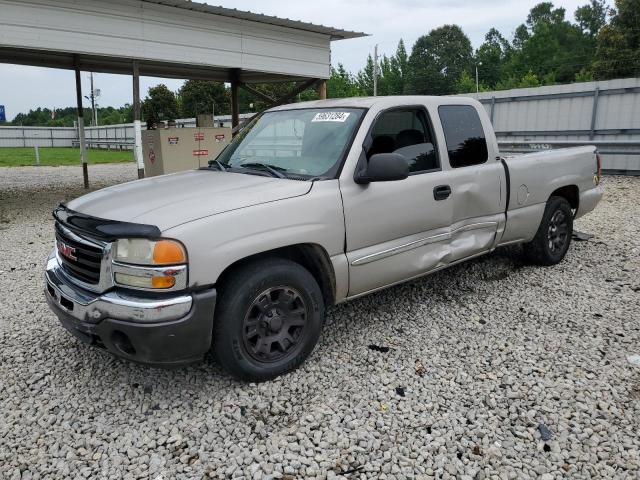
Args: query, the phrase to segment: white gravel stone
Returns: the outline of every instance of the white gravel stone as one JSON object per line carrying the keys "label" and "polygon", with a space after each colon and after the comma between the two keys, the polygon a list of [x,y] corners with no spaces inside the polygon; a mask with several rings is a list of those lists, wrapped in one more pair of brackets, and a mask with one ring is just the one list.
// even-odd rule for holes
{"label": "white gravel stone", "polygon": [[627,358],[628,362],[632,365],[638,367],[640,367],[640,355],[629,355]]}
{"label": "white gravel stone", "polygon": [[[506,249],[409,283],[332,308],[319,347],[300,369],[272,382],[245,385],[228,378],[209,358],[202,364],[178,370],[159,370],[124,362],[84,345],[65,332],[44,302],[42,269],[53,242],[51,211],[56,204],[83,194],[81,167],[0,168],[0,479],[114,478],[186,479],[197,478],[385,478],[389,479],[456,478],[492,479],[531,478],[639,478],[640,472],[640,374],[627,358],[638,353],[640,331],[640,178],[605,177],[606,195],[596,212],[576,222],[575,228],[595,236],[588,241],[574,242],[564,262],[552,268],[524,265],[517,248]],[[89,166],[92,189],[136,178],[135,164]],[[545,424],[554,435],[546,443],[540,436],[538,425]],[[369,344],[391,348],[385,353],[368,349]]]}

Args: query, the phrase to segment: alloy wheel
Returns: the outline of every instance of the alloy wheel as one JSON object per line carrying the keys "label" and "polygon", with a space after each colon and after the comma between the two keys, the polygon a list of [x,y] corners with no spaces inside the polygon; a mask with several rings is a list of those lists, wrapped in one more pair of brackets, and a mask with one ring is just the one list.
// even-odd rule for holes
{"label": "alloy wheel", "polygon": [[280,286],[267,289],[261,293],[254,299],[245,316],[243,323],[243,340],[246,350],[253,359],[262,362],[276,362],[289,355],[300,345],[305,333],[305,328],[307,321],[307,306],[301,294],[296,290],[288,286]]}
{"label": "alloy wheel", "polygon": [[569,231],[567,218],[565,213],[558,209],[552,216],[549,222],[547,237],[549,250],[554,254],[561,252],[564,248],[568,239],[568,231]]}

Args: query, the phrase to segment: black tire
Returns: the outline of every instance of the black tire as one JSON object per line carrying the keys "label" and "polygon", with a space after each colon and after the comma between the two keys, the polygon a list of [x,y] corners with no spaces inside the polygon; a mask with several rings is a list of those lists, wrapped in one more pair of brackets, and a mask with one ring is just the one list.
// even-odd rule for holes
{"label": "black tire", "polygon": [[534,264],[545,266],[549,266],[557,264],[564,258],[571,242],[573,227],[573,213],[569,202],[563,197],[551,196],[547,202],[541,223],[533,240],[523,245],[525,256]]}
{"label": "black tire", "polygon": [[276,258],[268,258],[243,265],[229,275],[221,286],[214,320],[213,343],[213,353],[223,368],[233,376],[241,380],[258,382],[268,380],[295,369],[311,354],[320,336],[325,314],[325,307],[321,291],[314,277],[302,266],[292,261]]}

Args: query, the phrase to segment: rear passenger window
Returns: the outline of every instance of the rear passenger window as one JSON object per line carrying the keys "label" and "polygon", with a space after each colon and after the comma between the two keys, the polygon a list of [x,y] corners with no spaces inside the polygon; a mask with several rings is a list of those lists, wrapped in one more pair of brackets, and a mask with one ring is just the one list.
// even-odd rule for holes
{"label": "rear passenger window", "polygon": [[485,135],[478,113],[474,107],[467,105],[442,105],[438,110],[445,136],[450,164],[452,168],[457,168],[481,164],[486,162],[488,158],[488,153]]}
{"label": "rear passenger window", "polygon": [[426,112],[420,108],[409,107],[385,111],[378,116],[371,132],[372,141],[367,153],[368,160],[373,154],[388,153],[397,153],[403,155],[407,160],[410,173],[415,173],[436,170],[440,167],[432,131]]}

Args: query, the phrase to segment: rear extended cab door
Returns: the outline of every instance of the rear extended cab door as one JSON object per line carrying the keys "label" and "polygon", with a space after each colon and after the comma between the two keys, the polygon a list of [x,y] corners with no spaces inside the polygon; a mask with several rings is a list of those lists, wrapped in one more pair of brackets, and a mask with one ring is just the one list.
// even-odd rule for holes
{"label": "rear extended cab door", "polygon": [[441,157],[447,165],[447,183],[451,191],[450,197],[452,212],[449,243],[450,253],[447,260],[452,263],[491,251],[504,231],[506,202],[506,174],[499,158],[496,138],[488,116],[480,102],[466,98],[450,98],[442,97],[442,102],[437,108],[437,125]]}
{"label": "rear extended cab door", "polygon": [[[497,158],[497,145],[488,117],[479,103],[469,99],[422,97],[402,97],[383,101],[370,109],[354,141],[353,147],[340,176],[340,183],[345,219],[345,247],[349,270],[349,297],[356,296],[446,267],[454,262],[492,249],[504,227],[506,184],[504,169]],[[404,180],[359,185],[354,182],[353,175],[359,162],[367,161],[367,152],[372,146],[372,135],[377,120],[386,113],[409,108],[423,109],[431,129],[437,162],[436,168],[413,172]],[[480,121],[486,142],[487,155],[472,166],[451,168],[446,138],[440,120],[438,108],[442,103],[471,106]],[[452,149],[454,137],[450,134]]]}

